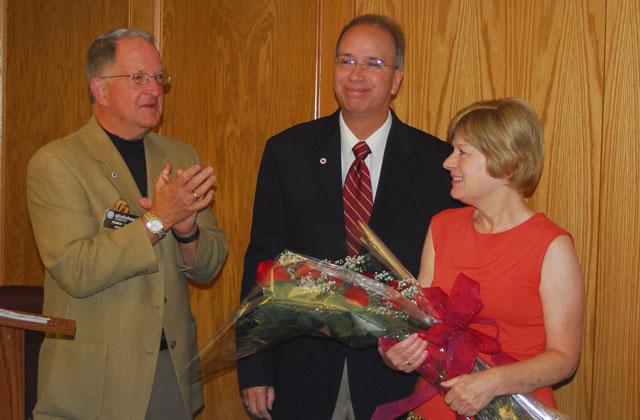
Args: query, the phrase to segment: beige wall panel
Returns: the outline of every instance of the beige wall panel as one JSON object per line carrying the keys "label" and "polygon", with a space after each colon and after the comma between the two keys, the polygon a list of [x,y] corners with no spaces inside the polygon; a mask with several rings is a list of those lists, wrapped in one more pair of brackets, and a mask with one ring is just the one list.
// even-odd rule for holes
{"label": "beige wall panel", "polygon": [[160,38],[161,20],[161,14],[162,0],[129,0],[129,25],[132,27],[144,30],[150,33],[156,37],[156,41],[159,45]]}
{"label": "beige wall panel", "polygon": [[[213,2],[165,0],[163,5],[162,50],[166,68],[175,77],[167,99],[162,133],[184,140],[196,147],[204,163],[214,166],[219,180],[214,210],[229,242],[229,255],[222,272],[214,286],[201,290],[192,290],[193,311],[198,320],[198,339],[202,347],[238,304],[243,258],[248,242],[256,177],[265,140],[285,128],[313,117],[316,44],[317,3],[310,0],[268,1],[219,1]],[[222,419],[245,418],[234,371],[208,383],[205,388],[206,407],[201,419]]]}
{"label": "beige wall panel", "polygon": [[127,21],[127,1],[45,0],[8,0],[6,15],[6,46],[5,89],[3,193],[4,224],[4,239],[3,260],[5,275],[0,284],[43,284],[43,270],[35,245],[27,212],[26,197],[26,166],[33,153],[42,145],[76,130],[90,116],[84,72],[86,51],[95,35],[116,26],[125,26]]}
{"label": "beige wall panel", "polygon": [[[532,201],[533,207],[544,212],[572,233],[585,277],[586,295],[582,358],[574,379],[555,393],[561,410],[579,419],[591,418],[592,408],[595,308],[597,273],[597,249],[600,183],[600,158],[602,122],[602,80],[604,56],[604,4],[593,1],[589,2],[566,1],[550,4],[531,10],[537,18],[529,33],[518,33],[516,22],[511,37],[530,38],[533,33],[532,50],[525,45],[516,43],[512,53],[525,52],[526,60],[518,65],[509,60],[506,68],[508,81],[505,87],[505,95],[521,95],[531,101],[540,116],[545,132],[545,166],[542,178]],[[517,77],[522,74],[531,76],[531,81],[521,93]],[[524,14],[518,21],[524,24]]]}
{"label": "beige wall panel", "polygon": [[355,16],[355,4],[354,0],[319,0],[320,8],[318,25],[318,29],[320,36],[318,46],[319,53],[318,72],[318,86],[316,116],[325,116],[335,112],[338,108],[338,104],[334,94],[333,83],[333,62],[336,44],[341,28]]}
{"label": "beige wall panel", "polygon": [[606,5],[607,27],[604,94],[601,207],[598,268],[598,283],[596,313],[597,322],[595,343],[596,349],[594,375],[593,418],[628,419],[637,418],[640,407],[640,287],[639,281],[640,263],[640,219],[637,214],[640,203],[640,166],[638,162],[640,151],[638,136],[640,129],[640,30],[640,4],[635,0],[609,0]]}

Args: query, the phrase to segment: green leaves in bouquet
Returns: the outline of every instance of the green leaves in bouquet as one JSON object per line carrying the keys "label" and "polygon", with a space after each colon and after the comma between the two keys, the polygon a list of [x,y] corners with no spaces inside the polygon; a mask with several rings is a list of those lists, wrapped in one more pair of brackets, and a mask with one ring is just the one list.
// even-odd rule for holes
{"label": "green leaves in bouquet", "polygon": [[[262,288],[259,302],[252,308],[250,316],[242,316],[238,321],[241,339],[240,346],[270,346],[299,335],[309,335],[334,338],[354,348],[364,348],[376,345],[378,337],[387,335],[391,332],[398,337],[403,337],[417,330],[418,326],[401,310],[397,302],[401,297],[391,288],[364,277],[342,267],[285,252],[276,262],[265,262],[258,270],[257,284]],[[362,269],[359,261],[349,261],[351,269]]]}

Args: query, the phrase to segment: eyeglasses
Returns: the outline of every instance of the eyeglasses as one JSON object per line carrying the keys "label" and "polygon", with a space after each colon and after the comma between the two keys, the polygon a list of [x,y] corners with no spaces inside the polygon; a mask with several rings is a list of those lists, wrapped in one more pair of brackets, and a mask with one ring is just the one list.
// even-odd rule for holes
{"label": "eyeglasses", "polygon": [[358,65],[366,72],[373,73],[381,72],[385,67],[392,67],[392,66],[385,64],[384,60],[377,58],[370,58],[360,61],[349,55],[340,54],[335,57],[334,63],[338,68],[352,70]]}
{"label": "eyeglasses", "polygon": [[172,77],[168,74],[164,73],[160,73],[153,75],[148,74],[144,72],[138,72],[133,74],[127,75],[120,75],[98,76],[103,79],[121,77],[127,77],[131,79],[135,84],[140,85],[146,85],[152,77],[159,85],[166,85],[171,81]]}

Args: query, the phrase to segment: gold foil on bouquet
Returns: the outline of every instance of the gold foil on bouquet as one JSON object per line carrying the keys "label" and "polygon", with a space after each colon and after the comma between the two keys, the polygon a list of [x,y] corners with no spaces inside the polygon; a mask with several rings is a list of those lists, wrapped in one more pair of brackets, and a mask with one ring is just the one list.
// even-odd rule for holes
{"label": "gold foil on bouquet", "polygon": [[417,285],[417,281],[413,276],[395,256],[369,226],[361,221],[358,222],[362,233],[361,242],[371,254],[388,268],[393,271],[396,276],[400,279],[405,279],[412,280]]}

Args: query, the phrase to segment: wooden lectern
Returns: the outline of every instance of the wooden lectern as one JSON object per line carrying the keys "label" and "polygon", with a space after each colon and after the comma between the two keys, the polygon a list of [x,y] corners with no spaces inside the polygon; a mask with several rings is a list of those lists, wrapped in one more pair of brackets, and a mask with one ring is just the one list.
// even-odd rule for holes
{"label": "wooden lectern", "polygon": [[49,318],[48,323],[41,323],[32,321],[11,319],[0,316],[0,390],[0,419],[25,420],[24,405],[24,335],[26,330],[39,331],[47,333],[69,336],[75,336],[75,321],[17,311],[13,312],[40,317]]}

